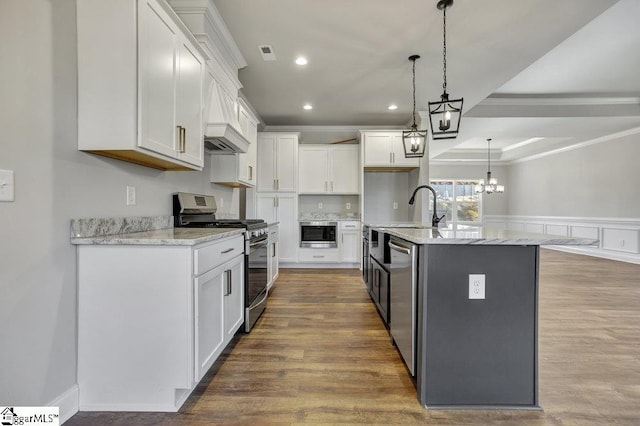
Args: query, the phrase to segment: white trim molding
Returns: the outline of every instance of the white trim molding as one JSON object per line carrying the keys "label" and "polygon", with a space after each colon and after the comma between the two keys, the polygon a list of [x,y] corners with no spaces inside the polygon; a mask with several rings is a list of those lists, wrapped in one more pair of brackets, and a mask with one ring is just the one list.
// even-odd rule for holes
{"label": "white trim molding", "polygon": [[526,232],[592,238],[597,238],[600,242],[595,246],[544,246],[552,249],[562,251],[587,255],[636,264],[640,264],[640,218],[603,218],[581,217],[538,216],[495,215],[484,215],[484,226],[492,228],[501,228]]}
{"label": "white trim molding", "polygon": [[47,406],[59,407],[59,418],[60,424],[63,424],[79,411],[79,386],[76,384],[47,404]]}

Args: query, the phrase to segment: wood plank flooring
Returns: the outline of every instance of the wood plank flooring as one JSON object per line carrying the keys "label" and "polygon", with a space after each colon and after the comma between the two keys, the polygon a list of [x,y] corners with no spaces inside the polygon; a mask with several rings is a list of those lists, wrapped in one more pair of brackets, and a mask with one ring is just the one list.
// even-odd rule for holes
{"label": "wood plank flooring", "polygon": [[68,421],[67,425],[198,425],[228,423],[243,424],[354,423],[381,424],[486,425],[640,425],[640,266],[542,249],[541,254],[539,342],[540,400],[543,411],[523,411],[427,410],[419,405],[413,384],[378,315],[365,290],[358,270],[283,270],[270,296],[267,310],[254,330],[249,335],[239,334],[178,413],[78,413]]}

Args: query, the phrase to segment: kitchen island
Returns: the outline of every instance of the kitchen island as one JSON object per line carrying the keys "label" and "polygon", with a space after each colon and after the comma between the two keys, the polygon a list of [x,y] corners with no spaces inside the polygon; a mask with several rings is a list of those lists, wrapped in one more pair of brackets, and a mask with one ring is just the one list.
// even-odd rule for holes
{"label": "kitchen island", "polygon": [[378,240],[389,246],[388,265],[390,274],[389,293],[389,324],[391,335],[415,381],[418,397],[422,405],[429,408],[498,408],[539,409],[538,392],[538,307],[539,249],[541,245],[594,245],[597,240],[472,227],[447,228],[411,227],[402,222],[399,227],[372,225],[375,231],[388,235]]}

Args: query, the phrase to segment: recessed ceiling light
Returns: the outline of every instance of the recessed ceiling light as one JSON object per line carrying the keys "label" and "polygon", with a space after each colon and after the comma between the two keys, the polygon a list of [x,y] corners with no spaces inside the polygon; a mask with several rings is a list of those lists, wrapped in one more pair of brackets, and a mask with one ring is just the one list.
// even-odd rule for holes
{"label": "recessed ceiling light", "polygon": [[302,107],[306,110],[310,110],[313,109],[312,105],[308,104],[306,104]]}
{"label": "recessed ceiling light", "polygon": [[397,106],[398,105],[392,104],[388,106],[388,109],[391,110],[395,110],[399,107]]}
{"label": "recessed ceiling light", "polygon": [[308,62],[306,58],[301,56],[297,58],[296,57],[295,63],[298,65],[306,65]]}

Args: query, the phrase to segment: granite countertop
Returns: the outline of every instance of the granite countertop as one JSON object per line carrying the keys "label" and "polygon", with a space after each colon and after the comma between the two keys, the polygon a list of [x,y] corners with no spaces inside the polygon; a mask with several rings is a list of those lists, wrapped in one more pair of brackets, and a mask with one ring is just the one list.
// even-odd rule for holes
{"label": "granite countertop", "polygon": [[244,229],[240,228],[227,228],[223,229],[201,228],[169,228],[164,229],[127,233],[79,238],[72,238],[71,243],[75,245],[143,245],[190,246],[236,235],[240,235],[244,233]]}
{"label": "granite countertop", "polygon": [[450,244],[473,245],[593,245],[598,243],[598,239],[580,238],[523,232],[479,227],[467,227],[455,229],[451,227],[434,229],[430,227],[414,228],[393,225],[389,227],[371,225],[375,229],[417,244]]}
{"label": "granite countertop", "polygon": [[360,221],[360,215],[357,213],[301,213],[299,216],[298,221]]}
{"label": "granite countertop", "polygon": [[189,246],[237,235],[243,234],[245,229],[237,228],[173,228],[173,216],[135,216],[133,217],[101,218],[90,218],[72,219],[70,226],[71,235],[70,242],[75,245],[156,245],[179,246]]}

